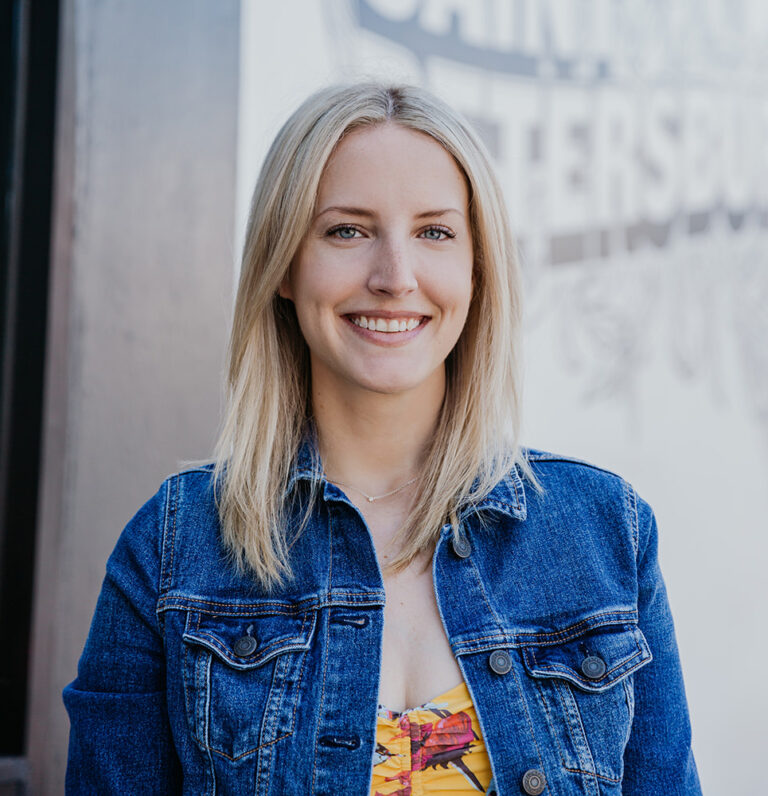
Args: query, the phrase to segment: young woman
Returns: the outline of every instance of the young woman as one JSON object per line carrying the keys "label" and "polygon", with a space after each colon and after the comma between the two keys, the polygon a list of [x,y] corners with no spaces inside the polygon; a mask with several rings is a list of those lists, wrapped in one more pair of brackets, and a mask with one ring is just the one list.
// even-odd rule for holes
{"label": "young woman", "polygon": [[591,465],[518,446],[520,279],[501,194],[482,144],[456,113],[422,89],[366,84],[327,89],[309,98],[284,125],[267,156],[253,199],[229,351],[229,405],[215,462],[170,477],[125,529],[113,554],[76,681],[64,691],[72,725],[67,785],[70,793],[319,794],[687,794],[700,793],[690,745],[690,730],[672,623],[657,562],[653,511],[622,478]]}

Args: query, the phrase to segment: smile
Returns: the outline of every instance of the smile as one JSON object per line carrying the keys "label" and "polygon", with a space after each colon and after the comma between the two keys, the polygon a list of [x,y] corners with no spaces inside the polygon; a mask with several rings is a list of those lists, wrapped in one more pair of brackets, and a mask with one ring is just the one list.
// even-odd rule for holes
{"label": "smile", "polygon": [[421,324],[424,319],[424,316],[397,319],[375,318],[369,318],[363,315],[357,316],[348,316],[355,325],[362,328],[380,332],[391,333],[409,331],[413,330]]}

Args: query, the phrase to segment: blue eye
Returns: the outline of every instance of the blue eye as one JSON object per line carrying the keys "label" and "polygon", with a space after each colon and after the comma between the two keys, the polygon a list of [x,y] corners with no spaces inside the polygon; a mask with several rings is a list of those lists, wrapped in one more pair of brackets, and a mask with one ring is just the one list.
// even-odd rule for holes
{"label": "blue eye", "polygon": [[328,231],[327,235],[337,237],[341,239],[347,240],[355,238],[360,233],[355,227],[348,225],[341,225],[333,228]]}
{"label": "blue eye", "polygon": [[433,226],[428,228],[422,232],[422,236],[426,239],[436,241],[447,239],[455,237],[454,233],[447,229],[442,227]]}

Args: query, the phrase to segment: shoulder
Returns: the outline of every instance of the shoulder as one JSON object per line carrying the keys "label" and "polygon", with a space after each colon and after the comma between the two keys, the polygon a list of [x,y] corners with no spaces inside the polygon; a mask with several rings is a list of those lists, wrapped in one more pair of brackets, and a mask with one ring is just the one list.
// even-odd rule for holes
{"label": "shoulder", "polygon": [[169,476],[163,481],[158,494],[162,494],[164,499],[163,524],[163,547],[165,555],[174,555],[185,547],[195,548],[206,540],[215,547],[218,543],[219,530],[216,474],[213,462],[187,467]]}
{"label": "shoulder", "polygon": [[561,517],[568,515],[582,518],[583,527],[606,527],[616,529],[622,526],[629,536],[633,547],[637,551],[643,526],[648,524],[652,511],[648,505],[637,493],[632,484],[616,472],[588,461],[575,457],[533,448],[522,448],[522,455],[542,490],[527,488],[526,493],[530,508]]}
{"label": "shoulder", "polygon": [[190,466],[179,470],[166,478],[161,486],[161,491],[165,492],[169,510],[174,511],[188,509],[203,508],[216,502],[216,488],[214,463],[204,463]]}
{"label": "shoulder", "polygon": [[164,478],[157,490],[136,513],[128,525],[126,530],[137,527],[143,527],[148,525],[165,527],[177,511],[183,508],[200,508],[215,502],[214,475],[214,465],[210,463],[182,469]]}
{"label": "shoulder", "polygon": [[183,483],[186,486],[194,490],[207,490],[212,486],[213,482],[215,466],[213,462],[203,462],[189,465],[180,469],[166,478],[163,483],[168,484],[175,485]]}
{"label": "shoulder", "polygon": [[611,470],[580,458],[531,448],[523,448],[521,452],[522,456],[544,491],[575,489],[583,493],[595,490],[601,494],[630,493],[634,491],[632,487],[622,476]]}
{"label": "shoulder", "polygon": [[623,481],[620,475],[606,468],[577,457],[528,447],[523,447],[522,456],[536,471],[568,472],[580,475],[584,477],[593,473],[602,475],[610,479],[617,479]]}
{"label": "shoulder", "polygon": [[[202,520],[208,516],[213,523],[217,515],[215,497],[213,463],[186,468],[165,477],[155,492],[135,513],[123,530],[107,565],[108,570],[129,564],[141,566],[149,571],[164,568],[169,557],[173,555],[173,548],[177,543],[177,531],[182,525],[202,530],[207,524]],[[197,522],[189,522],[189,517],[197,517]]]}

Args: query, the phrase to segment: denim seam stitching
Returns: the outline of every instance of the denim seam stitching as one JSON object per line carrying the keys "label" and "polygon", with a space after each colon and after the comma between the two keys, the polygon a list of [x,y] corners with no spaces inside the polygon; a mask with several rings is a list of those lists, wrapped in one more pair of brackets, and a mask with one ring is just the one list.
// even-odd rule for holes
{"label": "denim seam stitching", "polygon": [[477,636],[468,641],[458,642],[459,645],[465,645],[472,644],[478,641],[481,641],[495,639],[500,639],[504,640],[509,638],[511,635],[503,631],[499,631],[494,633],[493,633],[482,636]]}
{"label": "denim seam stitching", "polygon": [[[327,670],[330,623],[326,620],[325,641],[323,652],[323,665],[321,690],[315,734],[315,739],[313,761],[312,784],[312,790],[314,793],[317,774],[317,763],[318,745],[317,740],[324,702],[325,689]],[[333,538],[333,514],[328,510],[328,546],[329,556],[328,585],[329,593],[332,589]]]}
{"label": "denim seam stitching", "polygon": [[[189,646],[184,644],[184,688],[185,708],[188,721],[191,714],[193,718],[192,736],[197,742],[201,748],[205,748],[205,743],[199,736],[197,732],[197,710],[195,705],[194,711],[189,708],[192,703],[190,691],[191,687],[189,675]],[[195,678],[196,666],[192,663],[192,681]]]}
{"label": "denim seam stitching", "polygon": [[[577,637],[583,634],[582,626],[587,625],[590,630],[620,624],[628,624],[635,625],[637,613],[634,609],[629,611],[607,611],[593,615],[560,631],[554,631],[550,633],[537,634],[533,633],[521,633],[515,634],[515,640],[526,638],[538,639],[544,636],[550,636],[559,637],[544,641],[536,641],[520,644],[524,647],[535,646],[546,646],[559,644]],[[596,625],[592,624],[593,620],[608,616],[626,616],[634,618],[630,622],[621,621],[607,622]]]}
{"label": "denim seam stitching", "polygon": [[210,747],[211,752],[232,762],[234,762],[274,744],[288,737],[293,734],[293,730],[289,732],[286,732],[271,740],[243,752],[239,755],[235,756],[231,756],[220,750]]}
{"label": "denim seam stitching", "polygon": [[168,479],[164,485],[163,518],[161,544],[160,569],[158,581],[158,601],[164,589],[166,576],[166,568],[167,552],[166,547],[168,540],[168,524],[170,509],[170,492],[171,486]]}
{"label": "denim seam stitching", "polygon": [[206,674],[206,690],[205,713],[205,731],[207,755],[210,765],[211,774],[212,796],[215,796],[216,790],[216,774],[212,754],[212,749],[210,743],[210,709],[211,687],[211,667],[212,659],[209,653],[207,657]]}
{"label": "denim seam stitching", "polygon": [[[287,677],[284,671],[282,675],[279,692],[273,696],[276,684],[276,679],[280,676],[281,664],[284,664],[284,668],[288,669],[288,661],[278,656],[275,660],[272,681],[267,695],[265,711],[262,717],[261,733],[258,740],[260,747],[266,730],[267,736],[272,732],[272,726],[275,726],[275,734],[279,736],[278,719],[285,697],[287,682]],[[270,755],[274,751],[270,749],[268,753],[263,755],[258,755],[257,762],[257,773],[256,780],[257,783],[265,762],[264,758]],[[271,777],[272,762],[270,760],[266,770],[267,788],[269,794],[269,784]]]}
{"label": "denim seam stitching", "polygon": [[631,737],[632,725],[634,722],[634,710],[632,702],[633,698],[630,692],[631,678],[626,677],[621,680],[624,693],[624,697],[627,709],[628,722],[626,734],[624,740],[624,749],[626,749]]}
{"label": "denim seam stitching", "polygon": [[525,697],[520,680],[514,666],[511,669],[519,695],[521,702],[523,706],[527,723],[536,752],[539,764],[543,771],[545,768],[541,752],[536,737],[528,706]]}
{"label": "denim seam stitching", "polygon": [[[618,625],[636,625],[636,611],[621,612],[611,611],[595,615],[563,630],[548,634],[514,634],[513,640],[509,641],[511,634],[504,631],[474,637],[470,640],[456,642],[454,646],[458,649],[463,649],[478,642],[494,640],[498,639],[505,642],[507,646],[524,650],[534,646],[554,646],[577,638],[585,632],[580,626],[587,624],[589,630]],[[619,616],[625,614],[633,619],[629,620],[615,621],[590,626],[591,620],[604,616]],[[536,641],[541,635],[555,635],[569,633],[570,635],[546,641]],[[527,639],[520,641],[523,636],[529,636],[532,640]]]}
{"label": "denim seam stitching", "polygon": [[165,622],[165,618],[159,608],[162,593],[164,589],[164,580],[168,524],[170,483],[167,478],[164,484],[163,515],[161,538],[160,565],[158,574],[157,589],[157,598],[155,602],[155,619],[163,644],[164,649],[167,656],[167,644]]}
{"label": "denim seam stitching", "polygon": [[[567,684],[557,681],[554,685],[564,713],[567,719],[571,713],[578,721],[578,725],[583,743],[589,758],[587,763],[592,765],[592,771],[587,770],[582,772],[590,777],[591,782],[588,782],[590,789],[594,788],[597,792],[595,796],[599,796],[599,790],[596,780],[594,779],[596,771],[596,763],[594,757],[587,735],[579,707],[573,692]],[[564,694],[568,694],[572,704],[572,709],[571,711],[565,703]],[[566,722],[566,728],[568,728],[570,722]]]}
{"label": "denim seam stitching", "polygon": [[[291,722],[291,734],[293,733],[295,725],[296,714],[299,698],[300,688],[308,656],[306,654],[302,656],[302,660],[296,685],[296,696],[294,700]],[[314,622],[311,629],[314,630]]]}
{"label": "denim seam stitching", "polygon": [[502,632],[498,632],[492,634],[476,637],[468,641],[455,642],[454,647],[462,652],[456,654],[467,654],[473,652],[472,648],[476,646],[478,642],[491,641],[496,641],[503,642],[503,646],[513,648],[518,648],[514,642],[509,640],[510,638],[509,634]]}
{"label": "denim seam stitching", "polygon": [[563,750],[558,737],[557,736],[557,724],[554,720],[552,713],[549,708],[544,697],[542,686],[540,681],[534,679],[534,684],[545,712],[553,731],[553,736],[560,755],[562,765],[564,769],[569,770],[567,764]]}
{"label": "denim seam stitching", "polygon": [[[333,599],[323,602],[317,602],[313,597],[296,604],[296,608],[291,608],[284,603],[270,602],[246,603],[235,606],[230,603],[205,600],[197,598],[169,596],[158,599],[159,610],[184,610],[190,604],[208,606],[212,608],[224,608],[237,609],[228,614],[222,611],[216,610],[217,615],[238,616],[247,611],[254,611],[258,613],[287,615],[303,613],[308,610],[332,607],[339,605]],[[383,604],[379,594],[375,592],[340,592],[335,597],[366,597],[371,602],[355,602],[350,604],[356,607],[376,607]],[[167,602],[172,604],[166,608]],[[173,605],[178,601],[180,605]]]}
{"label": "denim seam stitching", "polygon": [[[258,613],[269,614],[297,614],[304,613],[307,608],[300,602],[295,609],[288,608],[284,603],[247,603],[240,606],[234,606],[229,603],[205,600],[196,598],[178,598],[170,596],[166,596],[159,601],[163,603],[170,602],[181,599],[183,609],[189,603],[213,607],[235,608],[254,611],[258,609],[268,608],[270,610],[262,610]],[[243,611],[237,610],[228,615],[236,616],[240,615]],[[308,607],[315,605],[308,601]],[[217,614],[222,614],[222,611],[216,611]],[[284,610],[278,610],[278,608],[284,608]]]}
{"label": "denim seam stitching", "polygon": [[637,492],[625,482],[626,488],[626,493],[629,506],[632,535],[632,541],[636,562],[639,554],[639,523],[637,507]]}
{"label": "denim seam stitching", "polygon": [[615,778],[602,774],[596,772],[592,772],[580,769],[571,768],[564,766],[565,770],[571,773],[583,774],[595,778],[613,783],[618,783],[622,782],[622,778]]}
{"label": "denim seam stitching", "polygon": [[177,524],[178,506],[180,488],[178,475],[174,479],[174,487],[172,510],[173,518],[171,536],[170,555],[170,559],[167,570],[163,573],[165,582],[164,586],[166,590],[170,587],[170,583],[172,579],[173,568],[175,552],[175,541]]}
{"label": "denim seam stitching", "polygon": [[[626,612],[607,612],[598,614],[591,618],[578,623],[562,631],[557,631],[553,634],[510,634],[504,631],[474,637],[466,641],[455,642],[453,646],[464,653],[465,648],[473,646],[480,642],[498,640],[503,641],[507,646],[525,651],[534,646],[555,646],[577,638],[589,630],[597,630],[601,628],[618,625],[635,627],[637,623],[635,610]],[[593,619],[604,616],[617,616],[624,614],[632,618],[627,620],[608,622],[595,625],[589,624]],[[569,635],[545,641],[536,640],[542,635],[551,635],[569,633]],[[589,625],[586,631],[580,627],[585,624]],[[530,637],[521,640],[523,636]]]}

